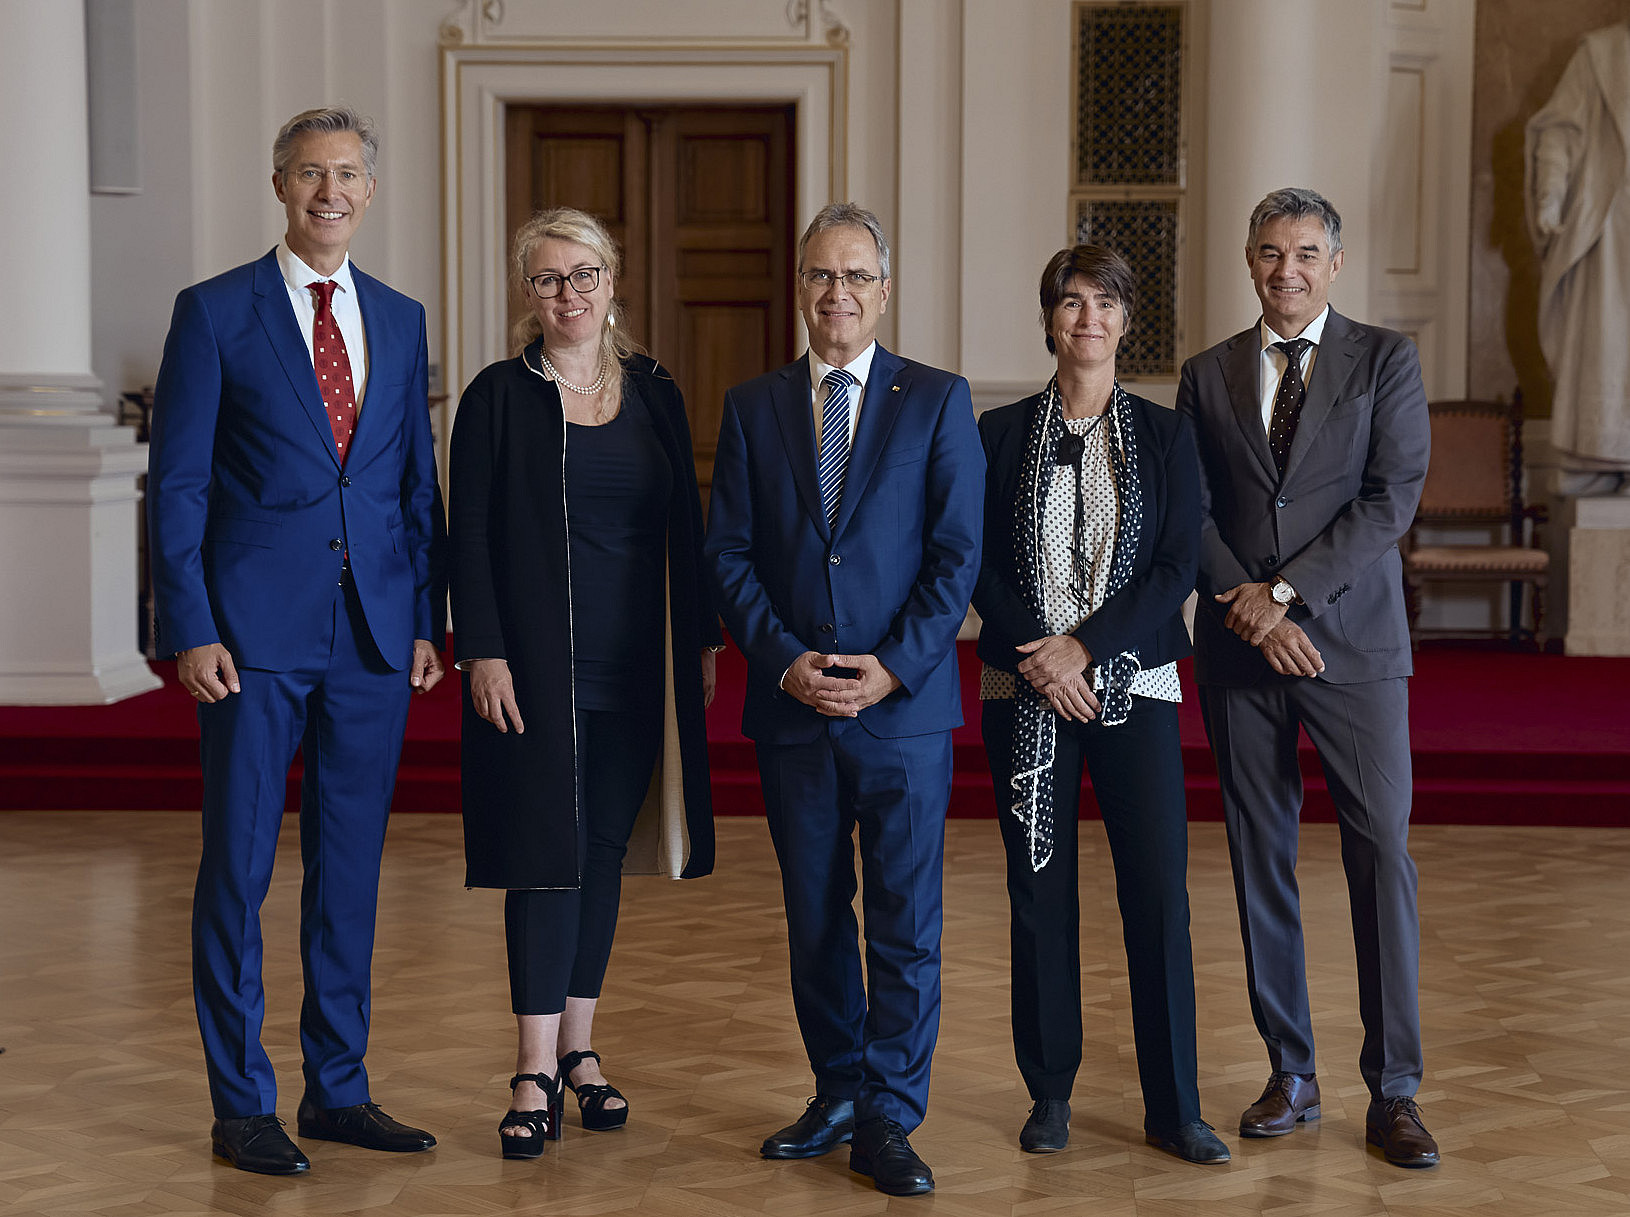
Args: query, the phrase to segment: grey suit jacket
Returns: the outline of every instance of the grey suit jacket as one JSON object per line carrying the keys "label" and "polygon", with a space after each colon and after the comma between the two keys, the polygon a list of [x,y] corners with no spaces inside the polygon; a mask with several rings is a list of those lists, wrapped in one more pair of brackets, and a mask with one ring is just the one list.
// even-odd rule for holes
{"label": "grey suit jacket", "polygon": [[1413,519],[1426,473],[1430,442],[1427,404],[1415,345],[1400,333],[1352,321],[1330,310],[1283,479],[1278,476],[1261,419],[1258,327],[1253,327],[1187,360],[1182,370],[1176,408],[1194,421],[1202,474],[1202,535],[1195,630],[1196,678],[1201,684],[1250,685],[1275,676],[1261,654],[1222,625],[1225,612],[1211,597],[1241,583],[1283,575],[1305,601],[1288,612],[1322,654],[1327,667],[1320,680],[1351,683],[1412,674],[1412,662],[1397,542]]}

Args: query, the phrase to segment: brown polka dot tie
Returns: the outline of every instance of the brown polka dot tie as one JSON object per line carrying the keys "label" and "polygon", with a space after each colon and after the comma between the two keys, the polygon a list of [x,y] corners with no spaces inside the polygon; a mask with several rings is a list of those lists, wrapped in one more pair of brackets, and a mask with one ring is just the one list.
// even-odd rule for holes
{"label": "brown polka dot tie", "polygon": [[1279,473],[1284,474],[1306,393],[1306,387],[1301,368],[1301,354],[1312,344],[1309,340],[1300,338],[1272,344],[1286,356],[1287,364],[1274,400],[1269,431],[1270,448]]}
{"label": "brown polka dot tie", "polygon": [[316,306],[313,344],[314,366],[325,407],[332,429],[341,466],[345,463],[355,426],[356,408],[350,361],[339,326],[332,310],[332,298],[336,285],[332,280],[309,284]]}

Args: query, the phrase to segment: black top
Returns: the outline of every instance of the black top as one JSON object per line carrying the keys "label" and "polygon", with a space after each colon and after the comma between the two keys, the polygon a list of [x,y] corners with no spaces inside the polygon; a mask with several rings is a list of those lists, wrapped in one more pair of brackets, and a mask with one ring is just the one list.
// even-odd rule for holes
{"label": "black top", "polygon": [[[573,667],[572,627],[569,591],[564,442],[567,432],[557,387],[536,373],[538,342],[526,356],[494,363],[477,375],[462,395],[451,443],[450,528],[456,659],[504,658],[509,664],[526,731],[501,733],[476,712],[464,674],[461,783],[468,885],[489,888],[574,888],[578,886],[578,767],[574,744],[572,683],[562,677]],[[676,699],[665,729],[676,730],[690,855],[685,876],[709,874],[714,858],[701,661],[704,646],[722,641],[701,551],[702,522],[685,404],[671,376],[648,357],[635,355],[625,365],[665,457],[672,489],[665,509],[666,573],[652,595],[667,602],[673,647],[666,657]],[[625,866],[636,869],[653,861],[651,844],[637,837]]]}
{"label": "black top", "polygon": [[576,704],[580,709],[659,712],[663,690],[663,624],[667,519],[673,476],[647,407],[632,384],[625,387],[620,412],[607,424],[593,426],[568,423],[565,461]]}

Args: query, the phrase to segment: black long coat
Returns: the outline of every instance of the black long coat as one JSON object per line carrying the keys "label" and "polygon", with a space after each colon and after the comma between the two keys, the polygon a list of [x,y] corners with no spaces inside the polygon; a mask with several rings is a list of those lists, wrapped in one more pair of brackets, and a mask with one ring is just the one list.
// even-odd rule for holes
{"label": "black long coat", "polygon": [[[572,618],[594,608],[572,602],[567,574],[567,507],[564,488],[565,424],[558,388],[522,363],[536,365],[536,342],[523,357],[489,365],[462,395],[451,445],[450,505],[451,583],[456,659],[506,658],[526,731],[501,733],[474,711],[467,674],[463,681],[462,790],[468,886],[503,888],[574,888],[579,886],[577,835],[582,829],[578,813],[572,661]],[[664,368],[638,355],[628,363],[629,382],[645,401],[674,476],[668,511],[668,578],[669,630],[663,755],[630,847],[626,869],[695,877],[712,872],[714,850],[700,659],[703,646],[719,641],[719,626],[701,556],[702,522],[689,430],[680,390]]]}

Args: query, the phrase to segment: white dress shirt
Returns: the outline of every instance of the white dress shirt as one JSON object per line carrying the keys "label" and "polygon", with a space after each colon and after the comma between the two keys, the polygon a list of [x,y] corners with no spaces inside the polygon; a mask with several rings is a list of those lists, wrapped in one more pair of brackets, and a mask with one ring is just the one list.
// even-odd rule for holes
{"label": "white dress shirt", "polygon": [[[1265,432],[1271,432],[1273,405],[1288,361],[1284,353],[1273,346],[1276,342],[1289,341],[1272,331],[1265,318],[1259,323],[1259,338],[1261,345],[1259,387],[1262,420]],[[1311,374],[1330,309],[1327,305],[1321,312],[1297,337],[1309,340],[1310,344],[1301,354],[1301,368],[1304,385],[1311,384]]]}
{"label": "white dress shirt", "polygon": [[[875,340],[844,369],[858,382],[851,390],[851,409],[849,413],[849,440],[852,448],[859,412],[876,347]],[[824,362],[811,349],[809,353],[813,421],[817,452],[819,452],[822,433],[823,411],[828,392],[821,382],[834,367]]]}
{"label": "white dress shirt", "polygon": [[333,276],[323,276],[313,270],[292,252],[285,241],[279,241],[277,259],[297,323],[315,368],[314,331],[316,303],[309,286],[330,277],[337,286],[331,300],[331,307],[340,330],[350,363],[358,417],[362,408],[368,372],[367,350],[362,318],[348,256]]}

